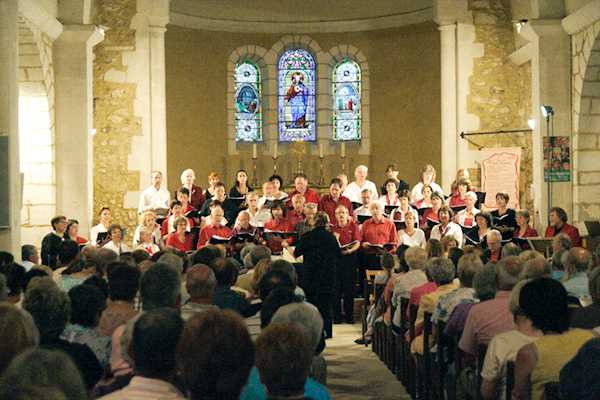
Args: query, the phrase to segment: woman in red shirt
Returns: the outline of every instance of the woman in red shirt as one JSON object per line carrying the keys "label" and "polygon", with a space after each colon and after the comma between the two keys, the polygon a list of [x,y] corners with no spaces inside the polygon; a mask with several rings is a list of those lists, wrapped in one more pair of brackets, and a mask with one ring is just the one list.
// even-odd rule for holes
{"label": "woman in red shirt", "polygon": [[467,193],[471,184],[468,180],[462,179],[457,182],[457,190],[452,195],[449,202],[449,206],[452,208],[466,206],[467,198]]}
{"label": "woman in red shirt", "polygon": [[265,223],[264,230],[267,245],[273,254],[282,254],[283,248],[287,247],[293,243],[293,237],[289,237],[285,239],[282,237],[277,235],[276,233],[287,233],[294,232],[294,228],[285,217],[284,212],[284,205],[282,201],[276,200],[271,207],[271,219]]}
{"label": "woman in red shirt", "polygon": [[360,247],[360,242],[361,236],[358,224],[349,217],[349,211],[344,205],[339,205],[335,211],[336,220],[332,230],[340,245],[342,255],[337,266],[336,273],[335,297],[333,306],[334,316],[334,322],[338,323],[342,321],[341,304],[342,297],[344,305],[344,318],[347,323],[353,323],[353,313],[356,270],[358,266],[357,252]]}
{"label": "woman in red shirt", "polygon": [[423,214],[420,221],[420,227],[424,230],[427,235],[431,229],[428,224],[428,220],[435,224],[439,222],[438,216],[438,212],[441,207],[444,203],[444,201],[440,194],[434,192],[431,197],[432,207],[427,209]]}
{"label": "woman in red shirt", "polygon": [[67,227],[66,232],[69,239],[75,241],[79,246],[84,245],[89,243],[89,240],[85,238],[78,235],[78,221],[74,219],[69,219]]}
{"label": "woman in red shirt", "polygon": [[180,217],[173,222],[176,228],[176,231],[169,234],[166,238],[165,242],[167,246],[172,247],[183,252],[187,252],[192,250],[192,235],[186,231],[188,220],[184,217]]}

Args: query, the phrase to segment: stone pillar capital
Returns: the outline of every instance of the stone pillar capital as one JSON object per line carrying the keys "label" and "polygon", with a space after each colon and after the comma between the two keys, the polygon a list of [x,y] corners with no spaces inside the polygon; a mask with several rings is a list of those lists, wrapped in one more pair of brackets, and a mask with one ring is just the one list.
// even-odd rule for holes
{"label": "stone pillar capital", "polygon": [[100,42],[104,40],[104,29],[95,25],[64,25],[63,31],[57,40],[73,43],[84,43],[91,48]]}

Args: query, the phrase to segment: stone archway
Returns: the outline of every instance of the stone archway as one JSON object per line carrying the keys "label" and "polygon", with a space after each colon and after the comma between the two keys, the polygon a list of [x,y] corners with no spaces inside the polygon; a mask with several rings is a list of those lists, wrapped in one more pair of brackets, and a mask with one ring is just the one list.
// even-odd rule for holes
{"label": "stone archway", "polygon": [[50,39],[24,18],[20,17],[18,22],[19,34],[19,130],[20,165],[23,182],[23,192],[21,216],[21,243],[39,243],[50,228],[50,220],[56,212],[55,152],[54,145],[54,99],[52,55],[52,44]]}

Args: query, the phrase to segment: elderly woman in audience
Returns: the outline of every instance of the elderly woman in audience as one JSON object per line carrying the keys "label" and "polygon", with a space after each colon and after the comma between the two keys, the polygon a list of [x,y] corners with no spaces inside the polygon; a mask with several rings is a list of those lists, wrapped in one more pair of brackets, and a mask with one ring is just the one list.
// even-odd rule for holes
{"label": "elderly woman in audience", "polygon": [[129,266],[123,262],[118,262],[113,265],[108,273],[109,299],[106,308],[102,313],[99,324],[99,333],[103,336],[111,337],[117,327],[126,323],[137,315],[137,311],[134,306],[134,302],[138,292],[141,273],[138,268]]}
{"label": "elderly woman in audience", "polygon": [[400,326],[400,320],[401,316],[400,305],[401,298],[409,298],[411,290],[427,283],[427,276],[425,272],[425,267],[427,260],[427,254],[425,250],[419,247],[411,247],[404,252],[404,259],[410,270],[404,274],[397,277],[396,280],[392,296],[392,304],[397,307],[393,318],[393,322],[396,326]]}
{"label": "elderly woman in audience", "polygon": [[341,256],[336,267],[336,294],[333,307],[334,317],[334,322],[341,322],[342,318],[342,309],[341,305],[342,299],[344,304],[344,315],[346,323],[353,323],[354,301],[356,274],[358,263],[357,253],[360,247],[360,243],[361,235],[359,226],[355,221],[350,219],[349,213],[349,209],[343,205],[339,205],[335,210],[336,221],[331,230],[338,241],[340,248]]}
{"label": "elderly woman in audience", "polygon": [[595,268],[589,273],[588,287],[592,303],[583,307],[577,307],[572,309],[571,320],[570,326],[576,328],[589,329],[593,329],[600,326],[600,268]]}
{"label": "elderly woman in audience", "polygon": [[189,221],[184,217],[180,217],[175,220],[174,223],[176,230],[166,236],[165,245],[183,252],[187,252],[192,250],[193,246],[192,239],[192,234],[187,231]]}
{"label": "elderly woman in audience", "polygon": [[521,289],[528,281],[520,281],[512,290],[509,303],[509,309],[513,316],[516,329],[495,335],[491,341],[487,349],[483,366],[481,373],[482,377],[481,392],[482,396],[485,400],[502,399],[506,399],[506,366],[509,361],[515,361],[518,351],[524,346],[533,342],[543,335],[542,331],[532,325],[532,321],[524,314],[519,306],[519,300]]}
{"label": "elderly woman in audience", "polygon": [[183,377],[188,393],[188,398],[192,400],[211,399],[233,400],[239,398],[243,388],[247,383],[249,374],[254,362],[254,345],[243,321],[239,316],[232,312],[211,310],[194,316],[186,324],[178,348],[177,354],[179,362],[183,370]]}
{"label": "elderly woman in audience", "polygon": [[569,250],[566,254],[564,258],[565,275],[562,282],[569,295],[576,297],[580,300],[580,302],[589,304],[590,300],[589,283],[587,272],[592,266],[592,254],[586,249],[580,247],[576,247]]}
{"label": "elderly woman in audience", "polygon": [[269,398],[284,399],[294,399],[303,398],[305,385],[311,365],[312,359],[311,349],[308,340],[300,329],[294,323],[283,324],[279,323],[271,326],[261,333],[256,343],[256,364],[260,374],[261,382],[265,385]]}
{"label": "elderly woman in audience", "polygon": [[[191,169],[185,169],[180,176],[182,187],[187,189],[189,193],[189,203],[194,209],[199,210],[202,206],[205,200],[202,188],[199,186],[195,185],[195,181],[196,177],[194,171]],[[172,197],[177,198],[177,193]]]}
{"label": "elderly woman in audience", "polygon": [[39,343],[39,333],[30,314],[27,312],[9,303],[0,303],[0,340],[2,344],[0,347],[0,376],[4,372],[12,360],[27,349],[37,346]]}
{"label": "elderly woman in audience", "polygon": [[464,209],[455,214],[455,222],[463,228],[472,228],[477,224],[475,219],[476,215],[480,213],[480,209],[474,208],[477,200],[477,196],[474,192],[470,191],[465,194],[465,209]]}
{"label": "elderly woman in audience", "polygon": [[415,203],[420,200],[423,196],[422,191],[423,186],[430,186],[434,193],[443,193],[442,188],[435,182],[436,174],[436,170],[432,165],[428,164],[421,170],[421,181],[414,186],[411,193],[412,202]]}
{"label": "elderly woman in audience", "polygon": [[566,211],[559,207],[554,207],[550,210],[549,217],[549,225],[546,230],[544,236],[547,238],[551,238],[560,233],[564,233],[570,237],[573,247],[581,247],[582,241],[578,229],[574,226],[567,223],[568,219]]}
{"label": "elderly woman in audience", "polygon": [[75,242],[68,240],[70,241],[64,241],[61,246],[61,259],[65,261],[66,268],[65,268],[55,276],[56,281],[59,288],[67,292],[72,288],[83,283],[87,279],[92,276],[97,272],[97,265],[93,259],[89,258],[82,259],[79,253],[79,248]]}
{"label": "elderly woman in audience", "polygon": [[60,337],[68,342],[86,345],[92,350],[104,370],[108,365],[111,348],[110,336],[101,336],[98,331],[99,318],[106,307],[106,300],[100,289],[92,285],[84,284],[72,288],[68,293],[71,304],[71,316],[69,322],[62,333]]}
{"label": "elderly woman in audience", "polygon": [[120,255],[120,254],[125,253],[130,251],[129,247],[123,242],[123,229],[120,224],[113,224],[109,227],[110,241],[103,246],[103,248],[109,249]]}
{"label": "elderly woman in audience", "polygon": [[526,399],[541,400],[544,396],[544,386],[551,382],[558,382],[560,370],[577,352],[584,343],[593,337],[591,331],[576,329],[569,330],[569,312],[567,300],[567,292],[559,282],[548,278],[540,278],[527,283],[522,287],[519,299],[519,306],[524,316],[530,320],[532,327],[544,333],[535,342],[523,346],[518,352],[515,364],[515,385],[513,391],[513,399],[518,400]]}
{"label": "elderly woman in audience", "polygon": [[[110,208],[106,207],[102,207],[99,213],[99,223],[92,227],[90,235],[90,244],[100,247],[107,242],[110,235],[109,230],[112,221],[112,217]],[[104,239],[98,241],[99,234],[103,234]]]}
{"label": "elderly woman in audience", "polygon": [[[435,284],[436,289],[422,296],[419,301],[417,316],[415,322],[415,329],[419,330],[423,327],[425,313],[434,313],[438,303],[441,297],[457,289],[457,285],[453,281],[455,277],[455,269],[454,264],[450,260],[443,258],[435,258],[428,260],[426,269],[429,276]],[[411,352],[422,354],[423,350],[423,335],[418,335],[413,341],[411,345]]]}
{"label": "elderly woman in audience", "polygon": [[52,399],[79,400],[87,398],[87,391],[81,375],[73,359],[63,352],[40,349],[31,349],[16,357],[7,369],[0,380],[0,398],[7,399]]}
{"label": "elderly woman in audience", "polygon": [[140,233],[143,228],[145,228],[151,232],[151,238],[153,243],[157,245],[159,244],[162,236],[161,231],[161,226],[156,223],[156,214],[151,210],[147,210],[142,215],[142,223],[136,227],[133,238],[133,245],[136,246],[140,244],[141,240]]}
{"label": "elderly woman in audience", "polygon": [[460,250],[458,242],[455,237],[451,236],[446,236],[441,239],[441,243],[443,251],[443,257],[446,258],[450,258],[450,255],[453,250],[454,249],[458,249]]}
{"label": "elderly woman in audience", "polygon": [[463,241],[463,233],[461,227],[457,224],[451,221],[454,214],[451,208],[446,206],[442,206],[438,211],[438,216],[439,224],[434,226],[431,231],[431,238],[441,240],[447,236],[453,236],[458,244],[458,248],[462,247]]}
{"label": "elderly woman in audience", "polygon": [[420,228],[416,228],[417,219],[413,213],[407,213],[404,218],[405,228],[398,232],[399,240],[399,244],[404,245],[411,247],[415,246],[425,248],[426,242],[425,233]]}
{"label": "elderly woman in audience", "polygon": [[77,343],[71,343],[61,339],[60,336],[69,321],[71,310],[70,300],[67,294],[59,289],[50,278],[40,278],[32,287],[28,288],[23,301],[23,309],[31,314],[40,334],[40,346],[46,349],[63,351],[71,357],[79,369],[81,373],[87,388],[92,389],[102,376],[102,368],[93,352],[85,345]]}
{"label": "elderly woman in audience", "polygon": [[552,255],[550,259],[552,267],[552,275],[553,279],[562,280],[566,272],[564,265],[564,259],[569,250],[572,248],[572,242],[569,236],[563,233],[560,233],[552,238]]}
{"label": "elderly woman in audience", "polygon": [[465,237],[465,245],[472,245],[477,247],[483,249],[487,248],[487,236],[491,229],[491,215],[485,211],[478,213],[475,217],[475,226],[466,232]]}

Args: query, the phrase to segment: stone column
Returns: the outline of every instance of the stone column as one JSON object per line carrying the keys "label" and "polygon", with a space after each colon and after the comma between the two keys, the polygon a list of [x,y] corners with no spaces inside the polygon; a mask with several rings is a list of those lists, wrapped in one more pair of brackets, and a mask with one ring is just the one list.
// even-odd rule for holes
{"label": "stone column", "polygon": [[456,25],[453,24],[439,26],[441,43],[441,174],[437,174],[441,179],[442,187],[448,194],[457,169],[457,132],[456,117],[457,113],[456,94]]}
{"label": "stone column", "polygon": [[92,25],[67,25],[54,44],[55,91],[56,145],[55,149],[56,161],[56,208],[58,214],[66,214],[80,222],[80,231],[85,237],[85,232],[89,232],[92,217],[93,199],[93,159],[92,136],[93,123],[92,84],[93,77],[92,70],[93,55],[92,50],[93,46],[102,40],[104,36],[101,30]]}
{"label": "stone column", "polygon": [[150,25],[148,26],[149,42],[150,86],[151,134],[151,145],[152,149],[151,170],[158,170],[163,172],[163,186],[167,188],[167,143],[166,120],[165,66],[165,57],[164,34],[166,30],[165,26],[162,20],[150,18]]}
{"label": "stone column", "polygon": [[9,141],[8,158],[8,187],[2,187],[0,190],[8,190],[9,204],[0,206],[8,206],[9,224],[8,229],[0,228],[0,250],[11,252],[18,260],[20,256],[20,220],[21,198],[21,180],[19,162],[18,111],[18,30],[17,26],[18,0],[0,0],[0,135],[7,136]]}

